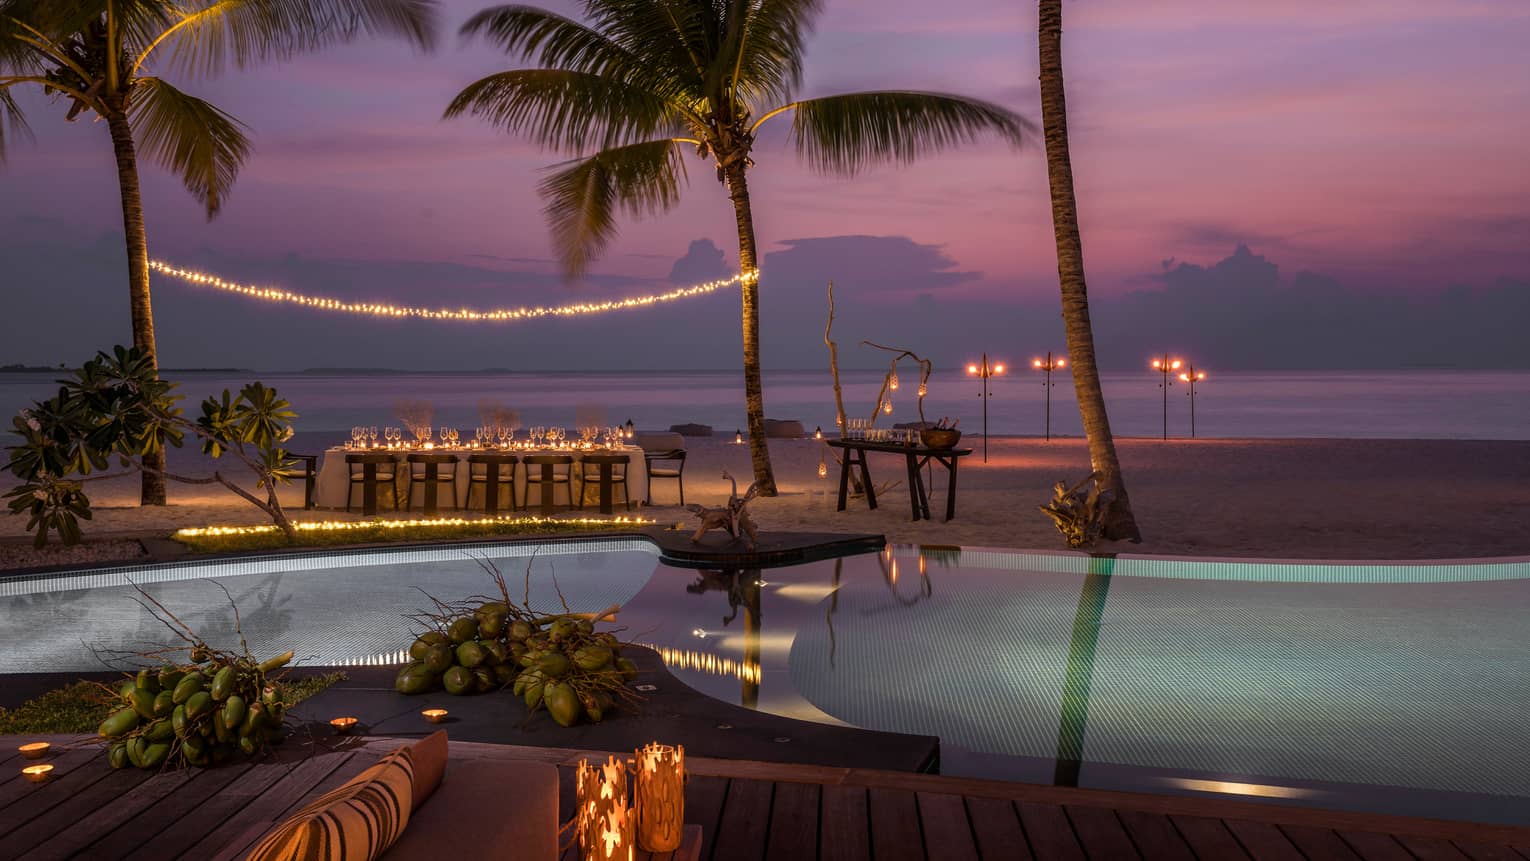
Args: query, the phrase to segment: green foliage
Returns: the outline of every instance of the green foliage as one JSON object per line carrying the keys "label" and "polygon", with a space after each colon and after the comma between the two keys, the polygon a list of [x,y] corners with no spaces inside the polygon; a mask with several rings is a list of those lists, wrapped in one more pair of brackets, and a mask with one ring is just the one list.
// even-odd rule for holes
{"label": "green foliage", "polygon": [[[202,439],[204,453],[216,458],[232,451],[256,471],[260,487],[269,489],[290,478],[293,461],[281,444],[291,437],[294,412],[273,390],[257,382],[245,386],[236,398],[227,391],[202,403],[202,415],[193,423],[182,416],[174,384],[160,379],[150,357],[140,349],[117,346],[111,354],[100,353],[60,383],[58,395],[35,403],[12,419],[12,432],[22,440],[11,447],[6,469],[21,482],[5,494],[12,515],[27,514],[35,546],[42,547],[53,532],[67,545],[81,540],[80,519],[90,519],[90,504],[80,480],[108,467],[114,457],[123,466],[143,467],[143,457],[162,451],[166,445],[181,447],[188,432]],[[284,522],[272,493],[268,510],[279,523]]]}
{"label": "green foliage", "polygon": [[699,157],[714,161],[718,178],[735,184],[749,166],[757,129],[771,117],[795,112],[793,131],[801,157],[820,170],[847,176],[878,163],[901,163],[973,140],[987,131],[1016,146],[1033,126],[1004,107],[960,96],[918,92],[871,92],[792,102],[802,79],[805,43],[824,0],[584,0],[585,24],[530,5],[495,6],[477,13],[461,29],[463,36],[482,36],[515,57],[540,67],[495,73],[466,86],[446,108],[447,118],[469,114],[578,159],[562,165],[540,188],[565,272],[580,274],[615,234],[616,209],[637,216],[667,211],[678,203],[682,178],[678,145],[693,144]]}
{"label": "green foliage", "polygon": [[[121,705],[111,691],[94,682],[80,681],[66,687],[49,691],[10,710],[0,708],[0,735],[26,735],[95,733],[100,723]],[[348,677],[344,672],[329,673],[285,678],[275,683],[280,700],[293,706]]]}

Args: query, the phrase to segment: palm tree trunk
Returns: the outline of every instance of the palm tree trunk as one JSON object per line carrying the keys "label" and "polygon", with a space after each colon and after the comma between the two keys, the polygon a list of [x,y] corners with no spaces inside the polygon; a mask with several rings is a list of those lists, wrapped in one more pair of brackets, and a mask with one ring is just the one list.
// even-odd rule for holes
{"label": "palm tree trunk", "polygon": [[759,342],[759,318],[757,261],[752,214],[745,173],[745,158],[739,157],[726,170],[726,177],[735,211],[739,238],[739,254],[741,279],[743,356],[747,419],[754,480],[761,496],[776,496],[777,490],[770,461],[765,430]]}
{"label": "palm tree trunk", "polygon": [[1065,98],[1061,56],[1062,0],[1039,0],[1039,24],[1040,84],[1045,144],[1047,158],[1063,315],[1077,398],[1088,445],[1092,469],[1101,474],[1101,484],[1114,495],[1102,534],[1107,539],[1140,542],[1141,536],[1130,506],[1108,420],[1106,407],[1096,365],[1068,143]]}
{"label": "palm tree trunk", "polygon": [[[157,369],[157,356],[151,306],[146,234],[136,161],[136,153],[130,125],[124,111],[114,109],[107,117],[117,165],[128,260],[131,322],[134,346],[146,352]],[[141,505],[166,505],[165,458],[162,449],[143,458],[146,469],[142,472]]]}

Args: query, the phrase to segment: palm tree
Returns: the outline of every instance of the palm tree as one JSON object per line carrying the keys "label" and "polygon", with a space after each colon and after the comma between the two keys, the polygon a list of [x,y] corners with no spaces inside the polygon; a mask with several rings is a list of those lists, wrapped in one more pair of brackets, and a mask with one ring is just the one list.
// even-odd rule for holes
{"label": "palm tree", "polygon": [[[231,63],[239,68],[264,59],[280,59],[350,39],[362,33],[397,35],[422,48],[432,42],[435,0],[24,0],[0,0],[0,115],[13,129],[26,131],[25,120],[10,90],[25,85],[38,85],[48,94],[68,101],[67,121],[90,111],[106,123],[115,156],[126,240],[133,345],[147,352],[157,368],[145,223],[138,176],[138,150],[181,178],[188,191],[205,204],[209,220],[217,214],[251,148],[242,123],[214,105],[183,92],[148,71],[161,63],[185,75],[216,75]],[[165,504],[163,450],[145,459],[141,503]],[[0,159],[4,156],[4,135],[0,127]]]}
{"label": "palm tree", "polygon": [[573,156],[540,184],[554,241],[568,276],[579,275],[615,234],[618,209],[632,216],[669,210],[679,201],[685,147],[712,162],[733,203],[739,243],[745,393],[754,477],[763,496],[777,493],[765,439],[759,340],[758,258],[747,177],[757,133],[764,122],[790,113],[797,154],[819,171],[849,177],[877,163],[905,163],[992,131],[1016,146],[1031,127],[1013,112],[988,102],[938,93],[880,90],[793,101],[801,81],[804,43],[823,0],[584,0],[585,24],[536,7],[511,5],[489,8],[472,17],[462,28],[463,35],[481,35],[540,67],[499,72],[468,85],[448,106],[446,117],[473,114],[508,131],[527,134],[544,147]]}
{"label": "palm tree", "polygon": [[1063,315],[1077,398],[1088,445],[1092,469],[1100,474],[1100,484],[1113,495],[1102,534],[1106,539],[1140,541],[1140,532],[1134,519],[1114,445],[1095,358],[1069,149],[1061,52],[1062,0],[1039,0],[1040,84],[1043,122]]}

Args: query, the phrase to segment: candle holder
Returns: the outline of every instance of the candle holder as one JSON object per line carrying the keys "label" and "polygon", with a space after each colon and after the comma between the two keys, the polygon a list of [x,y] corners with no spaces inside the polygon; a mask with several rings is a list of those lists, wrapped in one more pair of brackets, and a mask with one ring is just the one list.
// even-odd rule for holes
{"label": "candle holder", "polygon": [[24,767],[22,773],[27,781],[34,783],[43,783],[49,779],[54,768],[52,764],[43,764]]}
{"label": "candle holder", "polygon": [[683,747],[652,743],[635,751],[634,803],[637,816],[637,844],[640,850],[656,853],[672,852],[679,848],[683,837],[684,819],[684,792],[685,776]]}
{"label": "candle holder", "polygon": [[628,801],[626,764],[612,755],[606,763],[597,768],[581,760],[576,771],[577,825],[581,861],[614,861],[633,858],[635,848],[635,815]]}
{"label": "candle holder", "polygon": [[21,745],[18,749],[23,758],[30,760],[40,759],[48,755],[51,748],[51,744],[47,742],[35,742]]}
{"label": "candle holder", "polygon": [[449,713],[447,709],[441,708],[424,709],[421,713],[426,720],[434,724],[439,724],[446,721]]}
{"label": "candle holder", "polygon": [[358,719],[354,717],[338,717],[333,719],[329,722],[337,734],[344,735],[351,733],[359,723]]}

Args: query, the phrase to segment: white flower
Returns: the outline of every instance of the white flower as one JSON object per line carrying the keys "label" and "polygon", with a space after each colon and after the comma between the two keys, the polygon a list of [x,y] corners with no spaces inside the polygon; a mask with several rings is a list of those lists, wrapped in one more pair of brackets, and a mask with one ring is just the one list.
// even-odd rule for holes
{"label": "white flower", "polygon": [[27,424],[30,429],[35,432],[39,432],[41,428],[40,422],[34,418],[27,417]]}

